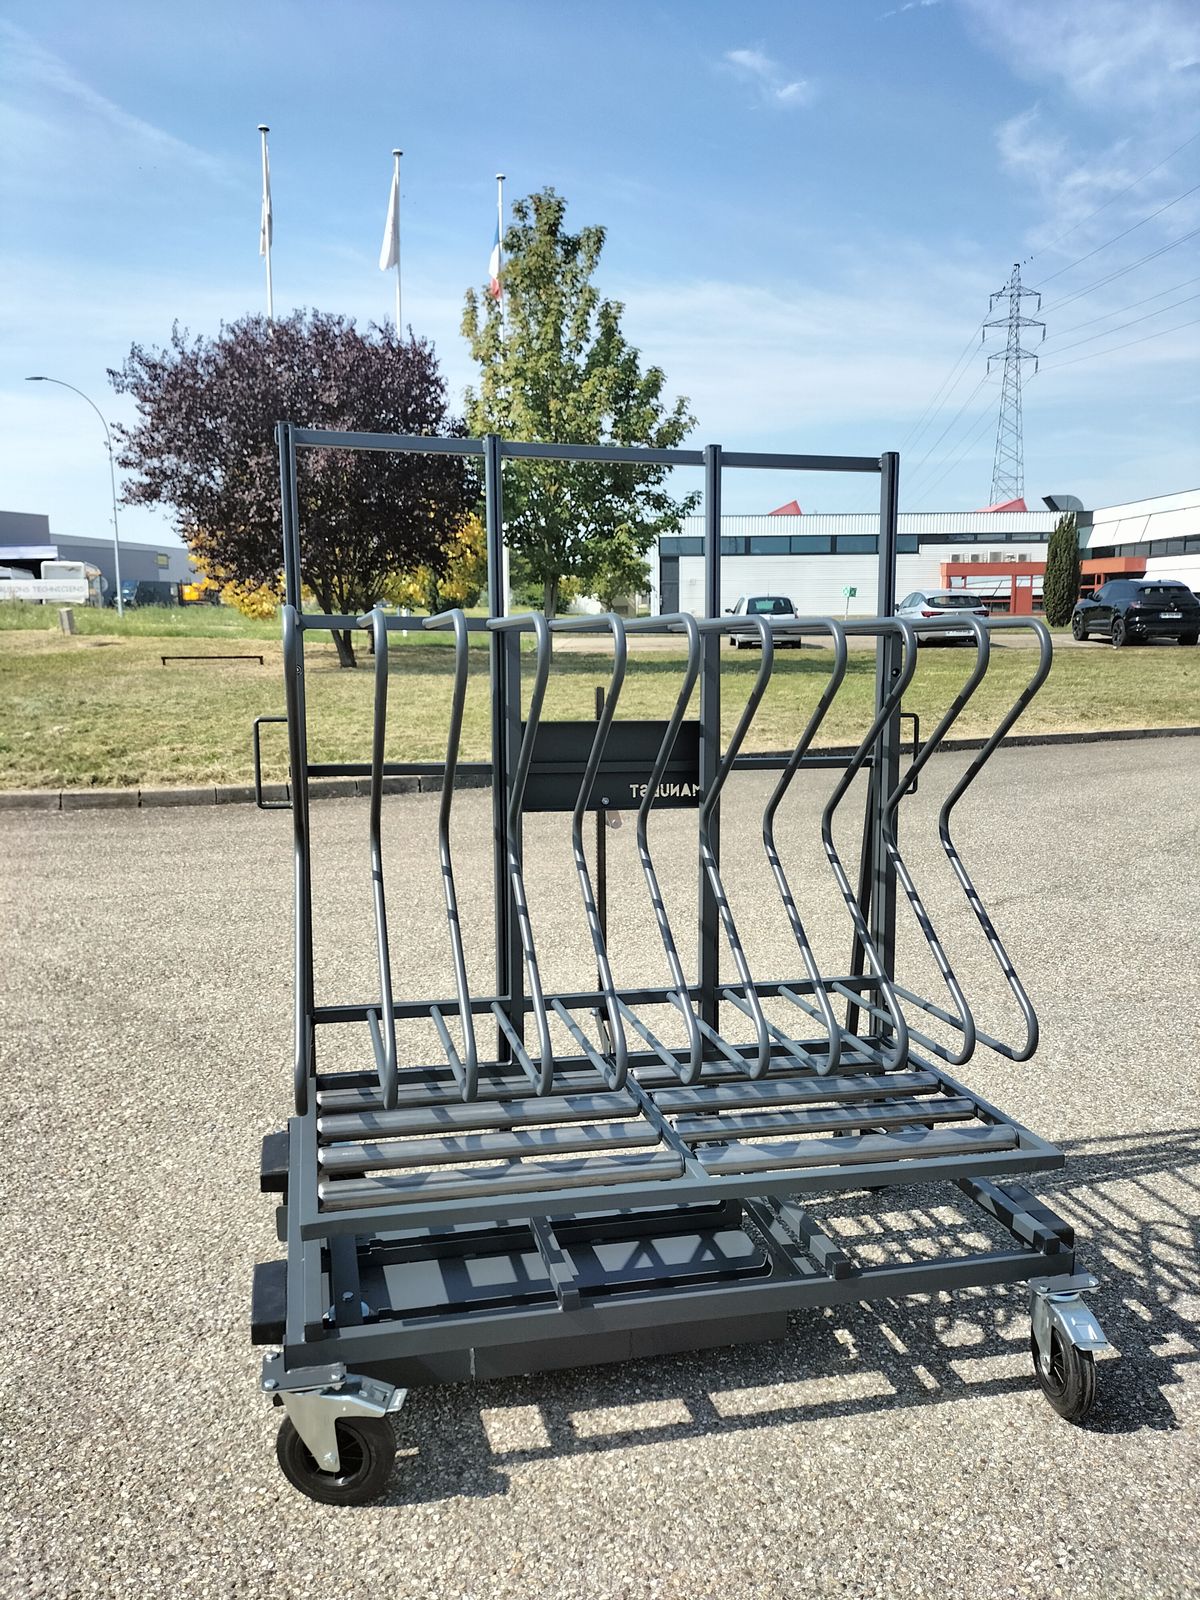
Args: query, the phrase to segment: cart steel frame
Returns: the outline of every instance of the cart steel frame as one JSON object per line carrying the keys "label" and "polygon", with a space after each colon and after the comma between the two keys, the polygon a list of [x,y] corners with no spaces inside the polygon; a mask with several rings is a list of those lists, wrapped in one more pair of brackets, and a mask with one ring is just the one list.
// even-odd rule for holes
{"label": "cart steel frame", "polygon": [[[1028,1281],[1035,1374],[1056,1411],[1082,1417],[1094,1393],[1093,1355],[1106,1341],[1080,1295],[1096,1281],[1075,1271],[1073,1232],[1013,1177],[1062,1166],[1063,1154],[952,1077],[980,1045],[1015,1063],[1030,1060],[1039,1040],[1035,1012],[954,841],[954,810],[1050,671],[1051,637],[1034,618],[968,618],[974,660],[932,733],[904,748],[900,707],[917,662],[917,635],[895,612],[898,459],[558,445],[328,432],[278,425],[284,534],[286,718],[290,761],[289,799],[265,799],[254,745],[258,804],[293,813],[295,915],[294,1114],[286,1129],[264,1139],[261,1188],[277,1195],[286,1258],[255,1268],[252,1337],[270,1345],[261,1385],[285,1410],[279,1461],[295,1486],[327,1503],[358,1503],[382,1491],[394,1452],[389,1416],[410,1387],[781,1336],[792,1309]],[[702,468],[704,483],[704,616],[547,618],[503,615],[503,463],[542,460]],[[320,615],[302,610],[297,460],[308,449],[449,453],[482,461],[489,568],[489,618]],[[759,468],[879,476],[878,617],[864,622],[808,617],[784,631],[828,645],[829,677],[790,751],[745,754],[746,737],[772,675],[777,634],[763,619],[720,617],[721,491],[724,472]],[[1020,1018],[1011,1040],[983,1031],[899,847],[903,805],[986,674],[993,636],[1015,626],[1037,636],[1030,677],[941,805],[937,837]],[[315,1003],[310,779],[353,776],[369,787],[366,851],[378,961],[378,994],[362,1002]],[[440,779],[438,841],[452,979],[445,996],[417,1001],[394,998],[382,846],[382,799],[391,779]],[[825,1231],[813,1208],[819,1196],[934,1182],[952,1183],[1010,1236],[1007,1248],[872,1265]],[[754,974],[721,878],[721,801],[731,775],[749,770],[778,775],[762,819],[763,848],[797,946],[778,973]],[[543,809],[569,813],[582,920],[595,960],[594,988],[546,994],[524,884],[523,817]],[[362,631],[374,647],[374,724],[369,760],[332,764],[309,760],[304,667],[305,638],[337,628]],[[798,770],[832,769],[820,840],[853,937],[845,972],[820,971],[775,832],[776,817]],[[617,805],[636,812],[636,847],[670,983],[621,989],[611,976],[601,825],[590,862],[584,821]],[[453,688],[443,763],[393,760],[387,750],[388,633],[402,627],[450,632]],[[495,992],[471,993],[458,910],[452,827],[456,787],[466,777],[492,785]],[[653,861],[654,816],[680,806],[697,813],[697,970],[686,974]],[[605,647],[610,671],[592,724],[542,719],[557,638],[585,632]],[[630,643],[651,632],[677,635],[683,660],[668,717],[651,723],[618,717]],[[848,756],[812,748],[845,677],[851,639],[875,643],[875,717]],[[492,696],[491,761],[459,761],[471,632],[486,631]],[[728,739],[722,739],[722,639],[734,628],[760,648],[761,664]],[[897,981],[896,926],[900,901],[908,903],[946,990],[931,1000]],[[322,1029],[359,1023],[373,1064],[360,1072],[319,1071]],[[834,817],[861,773],[867,794],[856,882],[834,844]],[[417,1058],[404,1033],[415,1020],[435,1029],[441,1058]],[[669,1007],[683,1042],[667,1044],[645,1014]]]}

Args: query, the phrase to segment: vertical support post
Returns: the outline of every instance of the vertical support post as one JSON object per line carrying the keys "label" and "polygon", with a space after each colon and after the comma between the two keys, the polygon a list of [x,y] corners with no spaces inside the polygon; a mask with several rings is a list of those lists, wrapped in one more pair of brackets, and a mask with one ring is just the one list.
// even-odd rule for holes
{"label": "vertical support post", "polygon": [[280,462],[281,509],[285,582],[285,602],[300,611],[302,586],[298,524],[298,496],[296,455],[292,423],[280,421],[275,429]]}
{"label": "vertical support post", "polygon": [[[489,638],[490,668],[492,691],[491,720],[491,756],[493,776],[493,866],[495,974],[496,995],[503,997],[512,995],[514,975],[513,951],[517,933],[507,862],[507,808],[509,781],[508,703],[510,698],[508,634],[494,631]],[[491,432],[484,437],[484,475],[489,617],[495,619],[505,615],[504,552],[502,485],[502,461],[499,436]],[[507,1061],[510,1053],[507,1039],[497,1030],[498,1059]]]}
{"label": "vertical support post", "polygon": [[[713,631],[703,633],[699,709],[700,731],[700,794],[706,795],[716,778],[721,752],[720,633]],[[704,450],[704,617],[715,618],[721,615],[720,550],[721,510],[721,445],[707,445]],[[698,954],[699,1009],[703,1021],[714,1029],[718,1027],[719,941],[718,910],[709,875],[701,866],[699,871]],[[720,868],[720,819],[718,802],[711,816],[709,835],[713,856]]]}
{"label": "vertical support post", "polygon": [[[871,772],[870,799],[872,818],[872,895],[869,925],[887,977],[895,977],[896,880],[894,867],[884,846],[882,829],[885,801],[899,780],[901,752],[900,712],[898,708],[882,730]],[[880,617],[894,616],[897,598],[898,494],[899,455],[889,451],[881,457],[877,608]],[[903,644],[897,634],[883,634],[877,643],[876,704],[877,709],[901,672]]]}
{"label": "vertical support post", "polygon": [[297,1076],[295,1090],[296,1113],[303,1115],[307,1106],[307,1076],[301,1078],[302,1065],[310,1074],[315,1068],[313,943],[306,706],[301,614],[301,573],[296,453],[292,424],[280,421],[276,431],[280,460],[281,504],[286,604],[293,610],[284,613],[284,647],[289,753],[289,777],[292,805],[294,868],[295,1011]]}

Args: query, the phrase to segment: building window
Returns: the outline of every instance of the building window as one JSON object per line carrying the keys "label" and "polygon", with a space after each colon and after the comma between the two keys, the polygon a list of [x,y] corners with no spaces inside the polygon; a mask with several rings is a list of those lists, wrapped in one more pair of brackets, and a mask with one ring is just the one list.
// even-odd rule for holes
{"label": "building window", "polygon": [[830,554],[832,550],[832,537],[812,535],[806,536],[795,535],[790,537],[788,541],[789,553],[799,555],[807,555]]}
{"label": "building window", "polygon": [[835,552],[839,554],[860,553],[874,553],[877,549],[877,539],[875,535],[859,534],[840,535],[835,538]]}
{"label": "building window", "polygon": [[899,534],[897,540],[897,549],[899,553],[917,553],[919,549],[918,537],[913,534]]}

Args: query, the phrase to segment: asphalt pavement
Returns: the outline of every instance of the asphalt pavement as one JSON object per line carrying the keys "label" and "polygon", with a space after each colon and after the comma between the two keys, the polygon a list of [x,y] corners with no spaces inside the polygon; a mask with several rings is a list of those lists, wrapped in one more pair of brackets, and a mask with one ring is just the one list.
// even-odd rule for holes
{"label": "asphalt pavement", "polygon": [[[1200,992],[1194,890],[1200,841],[1200,739],[1002,751],[963,807],[961,846],[1041,1013],[1044,1042],[1031,1065],[976,1059],[960,1075],[1067,1152],[1066,1168],[1029,1184],[1078,1229],[1081,1261],[1103,1280],[1090,1300],[1115,1349],[1100,1365],[1097,1408],[1084,1428],[1056,1419],[1032,1380],[1026,1294],[1000,1290],[797,1314],[786,1342],[412,1393],[398,1419],[399,1455],[388,1497],[373,1507],[333,1512],[299,1497],[280,1475],[247,1327],[252,1264],[277,1254],[272,1205],[257,1192],[259,1138],[288,1115],[291,1017],[289,817],[240,807],[0,814],[0,1060],[7,1108],[0,1259],[9,1356],[3,1366],[2,1594],[15,1596],[412,1597],[890,1597],[1171,1597],[1200,1595],[1200,1073]],[[367,997],[373,990],[365,801],[315,806],[320,999]],[[435,795],[384,801],[395,964],[401,994],[448,993],[434,843]],[[831,1224],[913,1259],[968,1237],[955,1192],[902,1190],[832,1205]],[[553,983],[588,970],[563,818],[536,818],[529,828],[530,897]],[[740,777],[730,790],[724,834],[730,895],[759,968],[787,939],[756,839],[763,780]],[[930,883],[929,905],[968,980],[987,963],[929,842],[938,797],[965,757],[935,760],[903,834]],[[612,932],[619,981],[652,981],[660,963],[626,819],[611,836]],[[474,970],[486,982],[491,831],[486,795],[463,793],[455,807],[459,876]],[[827,775],[804,784],[780,831],[821,948],[844,953],[847,941],[807,816]],[[661,872],[681,928],[694,908],[694,815],[661,822]],[[981,977],[982,1014],[1011,1028],[1002,982]],[[364,1042],[348,1031],[326,1056],[363,1064]],[[903,912],[905,970],[921,963]]]}

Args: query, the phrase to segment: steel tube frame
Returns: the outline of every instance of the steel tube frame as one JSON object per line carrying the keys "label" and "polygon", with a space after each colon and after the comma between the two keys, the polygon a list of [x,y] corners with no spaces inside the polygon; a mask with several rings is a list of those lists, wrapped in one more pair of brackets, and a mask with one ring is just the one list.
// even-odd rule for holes
{"label": "steel tube frame", "polygon": [[[928,918],[899,848],[899,807],[974,691],[986,665],[987,632],[978,626],[976,667],[927,742],[901,772],[900,699],[916,664],[913,628],[895,617],[899,458],[645,449],[338,433],[279,424],[285,572],[284,648],[296,883],[296,1116],[289,1125],[287,1311],[283,1368],[296,1371],[326,1357],[372,1369],[450,1350],[574,1337],[1019,1279],[1071,1269],[1070,1231],[988,1180],[1004,1172],[1060,1167],[1063,1154],[963,1087],[943,1069],[970,1054],[974,1021],[947,959],[938,962],[956,1011],[925,1001],[895,981],[897,885],[902,886],[924,931]],[[302,614],[297,453],[308,448],[419,452],[482,459],[489,573],[489,619],[405,619],[405,626],[453,628],[457,686],[445,764],[385,761],[380,717],[371,763],[308,763],[303,668],[303,632],[369,625],[376,633],[377,694],[386,695],[387,633],[399,620]],[[468,993],[460,943],[454,943],[456,998],[396,1002],[383,933],[380,1003],[314,1005],[308,778],[330,771],[372,777],[371,860],[376,861],[381,784],[388,774],[441,774],[439,845],[453,943],[457,920],[448,830],[455,772],[490,776],[493,790],[495,994]],[[703,468],[705,529],[704,618],[556,620],[505,617],[502,470],[506,458]],[[805,618],[790,631],[831,636],[834,668],[813,715],[790,753],[744,756],[740,748],[771,675],[773,636],[765,621],[720,617],[721,475],[726,468],[875,473],[880,477],[879,618],[862,624]],[[354,1153],[330,1144],[335,1205],[321,1203],[314,1031],[324,1024],[365,1020],[381,1037],[381,1097],[363,1073],[322,1075],[320,1093],[334,1105],[451,1105],[468,1078],[466,1126],[497,1127],[485,1108],[514,1094],[626,1094],[630,1106],[596,1110],[617,1146],[625,1129],[635,1148],[611,1159],[613,1186],[577,1163],[544,1164],[545,1183],[481,1183],[448,1167],[430,1139],[421,1146],[430,1193],[383,1206],[356,1204],[358,1194],[387,1193],[387,1148],[369,1147],[364,1187]],[[596,990],[543,995],[522,884],[522,803],[556,632],[608,630],[614,664],[572,818],[573,851],[598,967]],[[671,971],[671,984],[616,991],[583,847],[582,820],[591,780],[599,770],[621,687],[627,631],[686,635],[687,665],[638,817],[638,852]],[[583,1303],[555,1231],[601,1229],[615,1205],[633,1229],[684,1208],[745,1207],[761,1220],[772,1264],[769,1279],[632,1291]],[[364,1323],[358,1312],[359,1253],[400,1232],[415,1251],[482,1222],[498,1248],[522,1231],[510,1218],[524,1216],[549,1281],[545,1303]],[[901,1266],[858,1268],[795,1207],[795,1195],[948,1180],[1010,1230],[1020,1249]],[[757,982],[748,967],[720,880],[720,791],[738,769],[780,772],[763,820],[764,847],[794,933],[806,976]],[[771,1152],[727,1142],[706,1155],[702,1123],[691,1136],[670,1108],[696,1093],[696,1118],[742,1103],[739,1086],[833,1082],[858,1083],[862,1114],[777,1115],[775,1129],[839,1129],[868,1141],[835,1164],[780,1169]],[[821,818],[827,856],[855,927],[852,957],[845,975],[819,973],[773,841],[774,816],[800,766],[835,767],[841,774]],[[655,875],[646,830],[655,795],[696,682],[700,691],[699,943],[696,982],[685,981]],[[1025,1039],[1010,1047],[980,1032],[979,1039],[1019,1061],[1036,1045],[1036,1020],[950,835],[952,811],[1049,670],[1049,640],[1041,628],[1042,654],[1028,685],[944,803],[937,821],[942,848],[1024,1015]],[[809,747],[846,672],[846,637],[860,633],[876,639],[876,719],[849,756],[811,755]],[[487,629],[492,688],[491,761],[457,763],[468,631]],[[728,745],[721,744],[720,642],[731,627],[758,633],[763,662]],[[851,886],[832,844],[832,815],[861,771],[868,785],[860,884]],[[396,1021],[432,1019],[448,1056],[445,1067],[400,1068],[393,1043]],[[687,1044],[663,1047],[633,1007],[673,1004],[689,1024]],[[764,1015],[766,998],[780,998],[814,1016],[825,1037],[798,1041]],[[465,1160],[502,1158],[523,1148],[520,1137],[465,1133],[450,1148]],[[924,1106],[943,1128],[973,1111],[971,1130],[935,1134],[914,1160],[903,1140]],[[949,1051],[907,1025],[901,1000],[960,1032],[962,1043]],[[521,723],[521,632],[535,633],[533,704]],[[496,1060],[478,1063],[472,1018],[492,1016],[497,1025]],[[720,1031],[721,1001],[753,1025],[751,1041],[728,1041]],[[909,1116],[898,1066],[929,1077]],[[552,1012],[580,1052],[555,1058],[548,1031]],[[566,1153],[582,1137],[569,1128],[563,1140],[541,1131],[531,1144]],[[714,1126],[748,1139],[773,1127],[715,1117]],[[465,1074],[447,1033],[446,1018],[458,1018],[469,1055]],[[326,1306],[331,1286],[352,1285],[353,1316]],[[536,1063],[524,1047],[524,1013],[532,1009],[539,1040]],[[604,1016],[597,1046],[574,1018],[580,1011]],[[720,979],[722,927],[739,976]],[[544,1127],[535,1110],[500,1127]],[[848,1003],[846,1031],[835,1025],[834,1000]],[[626,1024],[641,1036],[638,1049],[624,1046]]]}

